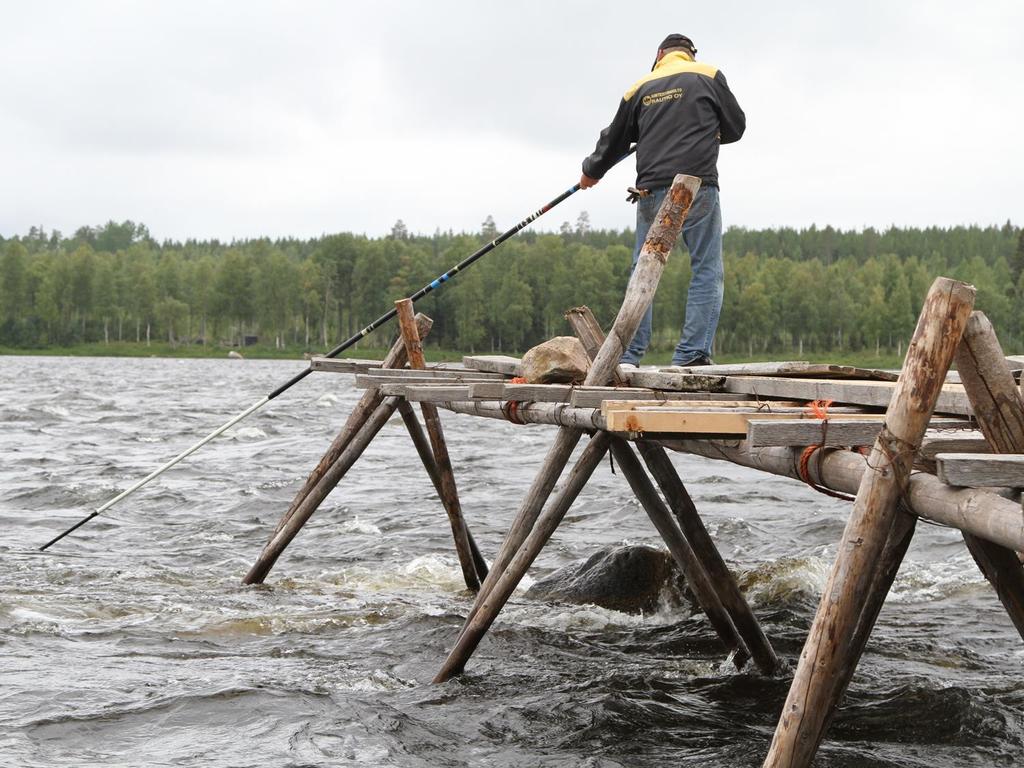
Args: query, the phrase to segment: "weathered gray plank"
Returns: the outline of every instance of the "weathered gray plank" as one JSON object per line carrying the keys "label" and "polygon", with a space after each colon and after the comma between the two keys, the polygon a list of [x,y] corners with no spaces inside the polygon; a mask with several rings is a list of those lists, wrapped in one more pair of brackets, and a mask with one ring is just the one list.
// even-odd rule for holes
{"label": "weathered gray plank", "polygon": [[518,375],[520,358],[503,355],[475,355],[463,357],[463,365],[468,369],[487,372],[493,372],[511,376]]}
{"label": "weathered gray plank", "polygon": [[415,384],[394,383],[381,385],[380,390],[384,394],[401,397],[410,402],[433,403],[444,403],[456,401],[465,401],[471,399],[469,393],[470,385],[446,384]]}
{"label": "weathered gray plank", "polygon": [[505,384],[501,399],[508,400],[542,402],[568,402],[574,389],[573,385],[561,384]]}
{"label": "weathered gray plank", "polygon": [[338,373],[361,373],[371,368],[380,368],[384,365],[382,360],[359,359],[353,358],[346,359],[319,357],[313,357],[310,361],[310,369],[314,371]]}
{"label": "weathered gray plank", "polygon": [[[888,406],[895,383],[878,381],[840,381],[816,379],[728,376],[725,382],[725,391],[757,396],[790,398],[806,400],[831,400],[837,403],[845,403],[884,408]],[[961,385],[953,383],[946,383],[939,395],[935,411],[940,413],[962,415],[972,415],[971,405]]]}
{"label": "weathered gray plank", "polygon": [[470,398],[476,400],[499,400],[503,399],[504,387],[504,381],[489,381],[470,384]]}
{"label": "weathered gray plank", "polygon": [[738,394],[717,392],[678,392],[630,387],[576,387],[570,399],[570,404],[577,407],[599,408],[605,400],[627,401],[632,400],[663,400],[675,402],[690,402],[748,400],[747,396]]}
{"label": "weathered gray plank", "polygon": [[937,477],[948,485],[982,488],[993,487],[1024,487],[1024,454],[999,454],[941,453],[936,456]]}
{"label": "weathered gray plank", "polygon": [[919,450],[919,455],[926,460],[933,461],[939,453],[966,453],[987,454],[991,452],[991,447],[980,432],[971,430],[960,433],[950,433],[939,431],[927,433]]}
{"label": "weathered gray plank", "polygon": [[784,361],[779,362],[744,363],[738,364],[724,364],[694,367],[669,366],[660,370],[667,372],[675,372],[710,375],[727,375],[801,377],[810,377],[830,379],[863,379],[889,381],[894,381],[898,378],[897,374],[889,371],[823,363],[812,363],[804,361]]}
{"label": "weathered gray plank", "polygon": [[408,375],[397,377],[374,374],[356,374],[354,384],[355,388],[369,388],[382,386],[388,384],[417,385],[428,385],[432,384],[443,385],[456,385],[463,384],[468,385],[476,382],[472,377],[440,378],[429,376],[415,376],[416,371],[408,371]]}
{"label": "weathered gray plank", "polygon": [[700,391],[709,392],[722,391],[725,383],[725,377],[693,374],[673,373],[665,373],[654,370],[624,368],[623,375],[630,386],[663,390],[684,391]]}
{"label": "weathered gray plank", "polygon": [[[837,447],[871,445],[882,429],[882,423],[877,420],[843,420],[823,422],[793,419],[773,421],[763,420],[752,420],[748,423],[747,440],[750,447],[823,445]],[[928,428],[955,429],[959,428],[968,429],[970,422],[958,419],[933,419]]]}
{"label": "weathered gray plank", "polygon": [[382,376],[394,379],[435,379],[450,382],[477,381],[506,381],[505,377],[500,374],[462,369],[445,369],[441,368],[423,369],[367,369],[365,375]]}

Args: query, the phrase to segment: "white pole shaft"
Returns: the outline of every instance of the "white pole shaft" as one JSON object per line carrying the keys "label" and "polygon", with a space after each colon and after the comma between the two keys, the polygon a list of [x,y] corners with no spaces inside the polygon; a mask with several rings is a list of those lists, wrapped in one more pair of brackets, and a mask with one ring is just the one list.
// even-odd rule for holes
{"label": "white pole shaft", "polygon": [[148,483],[221,434],[231,427],[251,414],[269,402],[269,398],[265,396],[251,406],[194,444],[130,487],[95,510],[96,514],[100,514]]}

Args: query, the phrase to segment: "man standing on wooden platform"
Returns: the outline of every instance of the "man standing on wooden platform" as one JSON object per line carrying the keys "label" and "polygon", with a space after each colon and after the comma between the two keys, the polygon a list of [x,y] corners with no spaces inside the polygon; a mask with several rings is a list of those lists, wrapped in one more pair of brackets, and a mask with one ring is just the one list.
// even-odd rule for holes
{"label": "man standing on wooden platform", "polygon": [[[651,73],[634,83],[626,92],[610,125],[601,132],[594,152],[583,161],[582,190],[594,186],[627,151],[632,143],[637,143],[637,180],[628,200],[637,203],[636,241],[633,256],[634,268],[655,215],[676,174],[682,173],[700,177],[702,184],[683,227],[682,236],[690,253],[692,272],[681,339],[674,352],[672,365],[689,366],[711,364],[711,350],[722,306],[724,279],[722,259],[722,230],[717,168],[719,145],[740,140],[745,128],[745,115],[730,90],[722,72],[713,66],[695,61],[696,50],[690,38],[674,33],[661,42]],[[651,334],[653,310],[649,307],[632,342],[621,358],[621,363],[638,365],[648,346]]]}

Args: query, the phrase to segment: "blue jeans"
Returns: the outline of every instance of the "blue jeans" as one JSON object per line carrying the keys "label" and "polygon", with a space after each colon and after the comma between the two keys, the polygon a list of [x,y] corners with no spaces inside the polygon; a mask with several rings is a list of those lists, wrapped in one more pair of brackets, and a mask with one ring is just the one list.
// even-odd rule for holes
{"label": "blue jeans", "polygon": [[[710,358],[712,345],[720,316],[724,291],[724,273],[722,257],[722,224],[718,188],[703,185],[698,192],[683,227],[682,236],[690,254],[691,264],[691,278],[688,290],[684,322],[679,343],[675,349],[672,360],[673,365],[685,364],[701,354]],[[659,208],[667,193],[668,188],[656,189],[637,202],[637,221],[633,263],[634,270],[644,242]],[[650,342],[653,313],[653,304],[646,312],[632,341],[619,362],[625,364],[638,364]]]}

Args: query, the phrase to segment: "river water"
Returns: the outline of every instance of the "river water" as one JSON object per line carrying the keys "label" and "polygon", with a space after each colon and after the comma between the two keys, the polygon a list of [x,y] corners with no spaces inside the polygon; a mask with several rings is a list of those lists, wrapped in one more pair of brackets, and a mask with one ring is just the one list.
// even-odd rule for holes
{"label": "river water", "polygon": [[[36,552],[41,544],[301,369],[301,362],[262,361],[0,357],[0,766],[588,766],[761,766],[789,681],[733,670],[702,614],[676,607],[637,617],[595,607],[545,603],[516,594],[470,661],[466,674],[441,686],[431,684],[470,604],[452,548],[446,517],[398,419],[388,426],[284,554],[263,587],[241,587],[242,579],[295,492],[359,396],[349,376],[318,373],[47,553]],[[815,764],[823,766],[986,766],[1024,764],[1024,646],[954,531],[921,524],[847,697]],[[791,661],[799,653],[849,507],[800,484],[724,463],[677,455],[675,463],[777,650]],[[442,413],[468,522],[486,557],[492,557],[553,436],[551,427],[522,426]],[[604,463],[530,573],[536,579],[613,543],[660,543],[623,479]]]}

